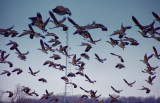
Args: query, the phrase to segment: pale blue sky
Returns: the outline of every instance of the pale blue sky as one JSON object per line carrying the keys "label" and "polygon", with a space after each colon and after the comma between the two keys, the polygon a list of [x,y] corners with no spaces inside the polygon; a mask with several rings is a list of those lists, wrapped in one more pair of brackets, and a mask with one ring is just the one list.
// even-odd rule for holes
{"label": "pale blue sky", "polygon": [[[16,27],[12,28],[20,33],[24,30],[28,30],[28,24],[32,22],[27,18],[32,17],[37,15],[37,11],[41,13],[43,19],[46,20],[49,16],[48,11],[54,8],[59,5],[69,8],[72,13],[71,17],[77,24],[82,25],[91,24],[94,20],[97,23],[101,23],[107,27],[109,31],[101,31],[101,29],[89,30],[90,33],[95,40],[101,38],[103,39],[95,45],[91,45],[94,47],[89,51],[90,59],[89,61],[82,59],[86,63],[84,72],[92,79],[98,81],[94,84],[90,84],[86,82],[84,77],[77,76],[71,80],[78,85],[78,88],[73,89],[73,95],[84,94],[84,93],[79,87],[80,86],[88,90],[92,89],[94,90],[98,90],[97,94],[102,94],[102,97],[108,97],[108,94],[115,94],[113,90],[109,87],[112,86],[118,89],[123,89],[123,92],[120,93],[120,96],[144,96],[142,97],[151,96],[160,96],[160,92],[157,92],[160,86],[160,67],[156,71],[156,76],[157,76],[153,82],[153,87],[146,83],[145,79],[147,79],[149,75],[147,74],[143,74],[141,70],[145,69],[145,65],[139,60],[142,59],[145,53],[149,55],[153,53],[152,45],[156,47],[160,54],[160,47],[159,42],[153,39],[148,39],[144,38],[138,33],[138,29],[132,20],[132,16],[136,17],[142,25],[146,25],[151,23],[154,19],[152,12],[153,11],[157,13],[160,17],[160,9],[159,7],[160,1],[158,0],[151,1],[151,0],[108,0],[70,0],[66,1],[60,0],[16,0],[12,1],[6,0],[1,0],[0,7],[0,28],[7,28],[13,25]],[[11,54],[8,58],[8,60],[13,62],[14,67],[10,68],[5,64],[0,64],[0,73],[5,69],[10,71],[17,67],[22,68],[24,72],[17,76],[14,72],[9,78],[5,75],[0,75],[0,90],[14,90],[16,84],[20,83],[22,85],[28,86],[32,89],[36,91],[41,95],[48,89],[48,91],[52,91],[56,94],[63,93],[64,91],[64,82],[60,78],[64,76],[64,72],[53,69],[42,65],[47,60],[54,60],[49,58],[52,54],[51,52],[47,55],[36,49],[40,48],[39,38],[29,39],[29,36],[10,38],[5,38],[2,36],[0,36],[0,49],[8,51],[6,52]],[[130,30],[126,31],[128,37],[132,37],[136,39],[140,44],[139,46],[126,46],[125,50],[123,50],[117,46],[114,48],[106,42],[110,38],[109,35],[113,33],[115,30],[120,29],[122,22],[124,26],[133,26]],[[80,53],[84,52],[85,47],[81,47],[77,46],[86,41],[80,36],[71,34],[76,30],[68,21],[65,21],[65,24],[69,26],[69,32],[70,38],[71,54],[77,54],[77,57],[80,57]],[[15,51],[9,51],[10,46],[5,46],[10,40],[16,41],[20,44],[19,49],[23,52],[29,51],[30,52],[27,56],[27,61],[22,61],[16,57]],[[49,27],[55,26],[51,23],[49,23],[46,28],[50,32],[56,33],[60,38],[63,46],[66,42],[65,37],[66,33],[62,31],[62,28],[57,29],[49,29]],[[127,67],[119,71],[115,66],[115,65],[120,62],[118,58],[109,54],[112,52],[120,55],[125,59],[124,65]],[[40,73],[35,77],[31,76],[28,72],[29,65],[34,71],[40,70]],[[96,53],[102,58],[108,58],[103,64],[98,62],[95,58],[94,53]],[[153,58],[150,60],[150,64],[154,66],[160,66],[160,60]],[[123,78],[124,78],[130,82],[136,80],[135,85],[131,88],[124,83]],[[136,90],[142,88],[140,87],[145,86],[150,88],[151,92],[147,95],[144,91]],[[48,83],[44,84],[37,80],[42,77],[47,79]],[[66,57],[62,56],[62,60],[56,62],[65,65],[65,58]],[[42,33],[43,32],[34,26],[35,31]],[[63,16],[55,15],[58,20],[63,18]],[[76,72],[76,67],[72,66],[72,72]],[[154,26],[156,27],[160,26],[160,25],[157,21]],[[50,37],[43,40],[46,41],[50,40]]]}

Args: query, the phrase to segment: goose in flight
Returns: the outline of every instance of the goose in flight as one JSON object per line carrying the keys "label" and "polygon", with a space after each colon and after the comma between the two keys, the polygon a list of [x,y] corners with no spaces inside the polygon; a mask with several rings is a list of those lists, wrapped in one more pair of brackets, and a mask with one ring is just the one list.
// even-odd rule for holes
{"label": "goose in flight", "polygon": [[19,33],[15,30],[11,30],[3,33],[1,34],[5,36],[3,37],[9,37],[11,34],[11,37],[16,37]]}
{"label": "goose in flight", "polygon": [[10,40],[10,42],[5,45],[12,45],[10,49],[11,50],[13,50],[19,46],[18,43]]}
{"label": "goose in flight", "polygon": [[94,100],[98,100],[98,99],[101,95],[96,96],[97,91],[90,90],[92,91],[88,92],[90,93],[90,97]]}
{"label": "goose in flight", "polygon": [[119,44],[119,41],[118,43],[119,40],[116,40],[112,38],[110,38],[110,41],[105,41],[112,45],[112,47],[113,47]]}
{"label": "goose in flight", "polygon": [[154,80],[156,76],[151,77],[151,75],[147,78],[149,79],[144,81],[147,81],[148,84],[152,85],[153,83],[152,84],[153,78]]}
{"label": "goose in flight", "polygon": [[158,59],[160,59],[160,54],[158,54],[157,49],[156,50],[155,46],[153,46],[154,56]]}
{"label": "goose in flight", "polygon": [[51,39],[51,40],[47,42],[52,43],[53,43],[52,46],[53,47],[57,46],[58,45],[62,43],[57,39]]}
{"label": "goose in flight", "polygon": [[80,88],[80,89],[87,93],[91,92],[81,87]]}
{"label": "goose in flight", "polygon": [[5,56],[6,51],[1,51],[0,62],[1,63],[5,63],[6,60],[10,54],[8,54]]}
{"label": "goose in flight", "polygon": [[47,83],[47,80],[43,78],[39,78],[41,79],[38,79],[38,81],[42,81],[43,83]]}
{"label": "goose in flight", "polygon": [[140,90],[146,90],[147,95],[149,93],[150,93],[151,90],[149,88],[142,86],[142,89],[137,89]]}
{"label": "goose in flight", "polygon": [[149,62],[150,57],[151,59],[154,54],[152,54],[149,56],[148,57],[146,53],[144,56],[144,59],[139,61],[142,61],[144,64],[149,65],[148,60]]}
{"label": "goose in flight", "polygon": [[0,34],[10,31],[15,27],[13,26],[10,27],[5,29],[1,29],[0,27]]}
{"label": "goose in flight", "polygon": [[85,73],[84,77],[85,76],[87,80],[84,80],[90,82],[88,83],[93,83],[93,85],[96,81],[97,80],[92,81]]}
{"label": "goose in flight", "polygon": [[68,78],[64,76],[60,78],[65,81],[67,84],[69,82]]}
{"label": "goose in flight", "polygon": [[54,33],[47,32],[46,35],[43,36],[51,36],[55,38],[55,39],[59,39],[59,37]]}
{"label": "goose in flight", "polygon": [[84,73],[80,71],[76,72],[76,75],[84,76]]}
{"label": "goose in flight", "polygon": [[90,59],[88,58],[90,58],[88,54],[84,53],[82,53],[81,56],[88,60]]}
{"label": "goose in flight", "polygon": [[43,22],[41,14],[38,12],[37,15],[37,17],[32,17],[28,18],[32,21],[31,25],[35,26],[46,32],[47,30],[45,28],[48,23],[50,18],[49,18],[44,22]]}
{"label": "goose in flight", "polygon": [[71,64],[77,66],[77,64],[80,60],[81,58],[76,59],[76,54],[75,54],[72,59],[72,62],[70,62]]}
{"label": "goose in flight", "polygon": [[36,97],[39,96],[38,93],[37,93],[34,91],[30,93],[29,92],[25,94],[28,94],[30,96],[35,95]]}
{"label": "goose in flight", "polygon": [[18,75],[22,73],[23,71],[23,70],[19,68],[14,68],[16,69],[12,70],[12,72],[17,72]]}
{"label": "goose in flight", "polygon": [[148,25],[144,26],[143,27],[133,15],[132,18],[132,19],[136,25],[137,26],[138,26],[140,30],[144,31],[148,31],[153,24],[154,26],[154,22]]}
{"label": "goose in flight", "polygon": [[70,10],[69,9],[69,8],[64,7],[60,5],[60,6],[55,7],[57,8],[52,9],[52,11],[59,15],[64,15],[68,14],[70,17],[72,15]]}
{"label": "goose in flight", "polygon": [[114,67],[120,69],[124,68],[126,67],[122,64],[120,63],[116,63],[118,64]]}
{"label": "goose in flight", "polygon": [[12,95],[14,95],[12,91],[7,91],[3,93],[9,93],[8,97],[10,98],[14,96]]}
{"label": "goose in flight", "polygon": [[147,73],[151,75],[153,75],[157,72],[153,72],[153,71],[149,69],[145,69],[141,71],[144,73]]}
{"label": "goose in flight", "polygon": [[58,60],[62,58],[57,54],[53,54],[50,58],[54,58],[54,60]]}
{"label": "goose in flight", "polygon": [[125,41],[120,40],[120,44],[118,46],[124,50],[125,46],[129,44],[128,42],[123,42]]}
{"label": "goose in flight", "polygon": [[107,27],[106,28],[103,24],[99,24],[95,23],[95,20],[89,28],[90,29],[101,28],[103,32],[104,31],[107,31],[108,30]]}
{"label": "goose in flight", "polygon": [[127,79],[123,79],[126,84],[131,87],[133,87],[133,84],[137,81],[131,82],[133,83],[129,83],[125,80]]}
{"label": "goose in flight", "polygon": [[10,66],[8,67],[13,67],[13,63],[9,61],[5,61],[4,63],[6,63]]}
{"label": "goose in flight", "polygon": [[29,72],[32,76],[36,76],[36,74],[40,72],[40,70],[36,72],[33,72],[31,68],[32,67],[29,67],[29,70],[28,74]]}
{"label": "goose in flight", "polygon": [[152,14],[156,19],[156,20],[160,22],[160,17],[154,12],[152,12]]}
{"label": "goose in flight", "polygon": [[3,71],[0,75],[7,74],[5,75],[10,76],[11,74],[12,73],[6,70],[3,70]]}
{"label": "goose in flight", "polygon": [[140,44],[133,38],[130,38],[125,36],[124,38],[126,38],[122,40],[125,41],[129,41],[131,46],[132,45],[136,46]]}
{"label": "goose in flight", "polygon": [[77,76],[73,73],[71,72],[67,74],[67,77],[73,77]]}
{"label": "goose in flight", "polygon": [[65,70],[63,69],[67,67],[66,66],[59,64],[59,68],[57,68],[58,70],[63,71]]}
{"label": "goose in flight", "polygon": [[111,85],[112,90],[113,90],[117,93],[119,93],[123,91],[124,90],[117,90],[112,86]]}
{"label": "goose in flight", "polygon": [[121,61],[122,62],[124,62],[124,58],[123,60],[122,56],[118,55],[114,53],[110,53],[110,54],[118,57]]}
{"label": "goose in flight", "polygon": [[66,20],[65,16],[62,20],[59,21],[57,20],[54,14],[50,11],[49,12],[49,13],[51,17],[51,18],[54,20],[50,22],[53,22],[56,26],[52,28],[49,29],[57,28],[58,27],[62,27],[63,29],[63,31],[67,31],[68,29],[68,27],[64,24],[62,23]]}
{"label": "goose in flight", "polygon": [[43,99],[48,99],[53,93],[54,92],[49,93],[47,89],[45,94],[42,94],[44,95],[40,98]]}
{"label": "goose in flight", "polygon": [[46,37],[41,34],[36,32],[35,32],[31,25],[32,24],[28,24],[28,26],[30,30],[24,30],[24,32],[17,37],[21,37],[27,35],[31,35],[29,36],[31,40],[32,39],[34,39],[32,38],[37,37],[45,38]]}
{"label": "goose in flight", "polygon": [[111,103],[114,102],[118,102],[118,99],[120,96],[113,97],[113,96],[109,94],[109,96],[110,96],[112,100],[111,99]]}
{"label": "goose in flight", "polygon": [[29,54],[29,51],[28,51],[25,53],[21,53],[18,48],[15,48],[16,52],[17,50],[16,54],[18,54],[18,58],[20,58],[22,60],[26,61],[26,56],[25,55]]}
{"label": "goose in flight", "polygon": [[46,52],[50,49],[48,48],[46,49],[44,45],[44,43],[42,39],[40,39],[40,42],[41,48],[38,48],[38,50],[40,50],[45,53],[48,54],[48,52]]}
{"label": "goose in flight", "polygon": [[29,87],[21,86],[23,87],[22,91],[24,91],[27,95],[29,93],[31,89]]}
{"label": "goose in flight", "polygon": [[86,43],[82,42],[81,45],[78,46],[86,46],[85,52],[89,52],[89,50],[93,47],[88,43]]}
{"label": "goose in flight", "polygon": [[95,53],[96,58],[99,62],[104,63],[102,62],[108,60],[106,58],[102,59]]}

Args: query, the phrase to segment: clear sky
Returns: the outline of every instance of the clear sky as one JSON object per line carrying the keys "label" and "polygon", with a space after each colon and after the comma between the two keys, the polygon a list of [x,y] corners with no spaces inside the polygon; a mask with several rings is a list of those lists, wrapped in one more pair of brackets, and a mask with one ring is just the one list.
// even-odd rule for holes
{"label": "clear sky", "polygon": [[[20,35],[24,30],[28,30],[28,24],[32,22],[27,18],[36,16],[39,11],[41,14],[44,21],[50,16],[48,11],[53,9],[57,6],[61,5],[70,9],[72,15],[70,16],[77,24],[82,25],[90,24],[94,21],[102,24],[108,28],[108,31],[102,31],[99,29],[89,30],[89,31],[95,41],[100,38],[103,39],[95,45],[91,45],[94,47],[87,53],[90,57],[90,60],[85,60],[83,57],[82,60],[86,63],[84,73],[88,75],[91,79],[98,81],[94,84],[91,84],[85,81],[85,77],[77,76],[71,80],[78,85],[78,88],[73,89],[73,95],[84,94],[84,91],[79,89],[80,86],[88,90],[92,89],[98,91],[97,94],[102,94],[102,97],[108,97],[109,94],[117,94],[109,87],[112,86],[118,89],[124,91],[120,93],[120,96],[140,96],[144,97],[149,96],[160,96],[160,92],[157,91],[160,89],[160,67],[156,71],[156,77],[153,81],[154,84],[152,86],[148,84],[145,80],[150,75],[140,72],[147,67],[140,61],[144,56],[146,52],[149,55],[154,53],[152,48],[154,45],[157,49],[158,53],[160,53],[160,46],[159,42],[154,39],[148,39],[144,38],[136,31],[140,30],[135,25],[132,20],[132,16],[135,16],[142,25],[147,25],[153,22],[155,19],[152,14],[153,11],[157,13],[160,16],[159,0],[115,0],[66,0],[68,1],[60,0],[10,0],[1,0],[0,7],[0,28],[6,28],[10,27],[14,25],[13,29],[18,31]],[[49,58],[53,53],[46,54],[36,49],[40,48],[40,38],[34,38],[32,41],[28,36],[24,36],[20,38],[16,37],[15,38],[0,36],[0,49],[7,51],[11,55],[6,59],[14,64],[11,69],[7,64],[0,64],[0,74],[3,70],[7,70],[11,71],[15,68],[20,68],[23,70],[23,74],[17,75],[13,72],[9,78],[5,75],[0,75],[0,90],[9,90],[14,91],[16,84],[19,84],[30,87],[33,91],[34,90],[41,95],[40,96],[44,93],[46,89],[51,92],[52,91],[56,94],[62,94],[64,91],[64,81],[60,79],[66,73],[43,65],[46,60],[52,60],[57,63],[65,65],[65,56],[61,55],[62,59],[58,61]],[[132,26],[132,28],[126,31],[127,36],[135,39],[141,44],[138,46],[132,46],[128,45],[124,50],[117,46],[113,48],[113,47],[105,41],[109,40],[110,36],[115,30],[120,29],[122,22],[124,26]],[[69,28],[69,44],[71,48],[70,54],[75,54],[80,58],[80,54],[84,52],[85,47],[80,47],[81,42],[88,42],[79,35],[73,35],[73,32],[76,30],[70,22],[66,21],[64,22]],[[10,46],[5,46],[11,40],[16,41],[19,45],[20,52],[25,52],[29,51],[26,62],[18,59],[14,49],[14,51],[9,50]],[[62,31],[62,28],[48,29],[52,27],[56,26],[50,22],[46,28],[49,32],[52,32],[58,35],[62,44],[62,45],[66,45],[66,32]],[[121,62],[118,58],[110,54],[111,52],[120,55],[124,58],[124,64],[126,68],[120,70],[114,67],[116,64]],[[160,66],[160,60],[159,60],[154,57],[149,61],[153,67]],[[95,58],[94,53],[96,53],[102,58],[107,58],[107,60],[102,63],[98,62]],[[145,91],[136,90],[141,88],[143,85],[151,89],[151,93],[147,94],[146,95]],[[35,77],[28,74],[30,66],[34,72],[40,70],[40,72]],[[128,82],[137,81],[132,87],[127,86],[122,79],[125,78]],[[42,77],[48,81],[48,83],[42,83],[37,80]],[[77,67],[71,65],[71,69],[74,74]],[[43,34],[41,30],[35,27],[33,27],[35,31]],[[55,14],[58,20],[62,19],[64,17]],[[46,42],[52,38],[48,37],[42,40]],[[160,26],[160,23],[156,22],[154,26],[156,27]],[[117,39],[117,36],[111,37]],[[65,15],[66,17],[69,15]],[[58,46],[54,48],[58,48]]]}

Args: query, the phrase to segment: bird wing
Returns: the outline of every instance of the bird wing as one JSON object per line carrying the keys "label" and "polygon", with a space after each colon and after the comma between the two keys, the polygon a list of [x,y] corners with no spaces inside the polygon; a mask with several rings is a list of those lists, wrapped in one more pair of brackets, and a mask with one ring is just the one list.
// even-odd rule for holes
{"label": "bird wing", "polygon": [[89,77],[85,74],[86,79],[88,79],[88,81],[91,81]]}
{"label": "bird wing", "polygon": [[122,79],[126,82],[124,83],[130,84],[124,79]]}
{"label": "bird wing", "polygon": [[43,23],[44,28],[47,24],[48,24],[50,17]]}
{"label": "bird wing", "polygon": [[78,26],[78,24],[77,24],[69,17],[67,18],[69,22],[73,24],[74,26]]}
{"label": "bird wing", "polygon": [[40,41],[40,42],[42,49],[45,49],[42,38]]}
{"label": "bird wing", "polygon": [[50,10],[49,13],[50,15],[54,21],[55,24],[59,24],[56,18],[52,12]]}
{"label": "bird wing", "polygon": [[156,48],[153,46],[153,48],[155,55],[158,55]]}
{"label": "bird wing", "polygon": [[154,12],[152,12],[153,16],[158,20],[160,20],[160,17]]}
{"label": "bird wing", "polygon": [[31,68],[29,66],[29,69],[31,73],[32,75],[33,73],[33,72]]}

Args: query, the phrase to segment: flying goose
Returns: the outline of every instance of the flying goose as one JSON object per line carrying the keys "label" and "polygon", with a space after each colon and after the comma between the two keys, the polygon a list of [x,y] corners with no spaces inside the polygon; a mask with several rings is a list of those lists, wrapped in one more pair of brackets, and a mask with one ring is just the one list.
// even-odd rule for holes
{"label": "flying goose", "polygon": [[0,75],[7,74],[7,76],[10,76],[11,74],[12,73],[6,70],[3,70],[3,71]]}
{"label": "flying goose", "polygon": [[153,71],[149,69],[145,69],[141,71],[144,73],[147,73],[151,75],[153,75],[157,72],[151,72]]}
{"label": "flying goose", "polygon": [[97,80],[92,81],[85,73],[85,76],[87,80],[84,80],[90,82],[88,83],[93,83],[93,85],[96,81]]}
{"label": "flying goose", "polygon": [[8,54],[5,56],[6,51],[5,53],[5,51],[1,51],[0,62],[1,63],[5,63],[6,60],[10,54]]}
{"label": "flying goose", "polygon": [[76,75],[84,76],[84,73],[80,71],[76,72]]}
{"label": "flying goose", "polygon": [[13,50],[19,46],[18,43],[10,40],[10,42],[5,45],[12,45],[10,49],[11,50]]}
{"label": "flying goose", "polygon": [[54,39],[59,39],[59,38],[55,33],[51,33],[47,32],[47,34],[43,36],[52,36],[56,38]]}
{"label": "flying goose", "polygon": [[139,61],[142,61],[144,64],[149,65],[148,60],[149,62],[150,57],[151,59],[154,54],[152,54],[149,56],[148,57],[146,53],[144,56],[144,59]]}
{"label": "flying goose", "polygon": [[15,48],[16,52],[17,50],[16,54],[18,54],[18,58],[20,58],[22,60],[26,61],[26,56],[25,55],[29,54],[29,51],[28,51],[25,53],[21,53],[18,48]]}
{"label": "flying goose", "polygon": [[70,17],[71,15],[71,11],[67,8],[64,7],[60,5],[60,6],[55,7],[57,8],[52,9],[52,11],[59,15],[63,15],[68,14]]}
{"label": "flying goose", "polygon": [[73,77],[77,76],[73,73],[71,72],[67,74],[67,77]]}
{"label": "flying goose", "polygon": [[118,43],[119,40],[116,40],[112,38],[110,38],[110,41],[105,41],[112,45],[112,47],[113,47],[119,44],[119,41]]}
{"label": "flying goose", "polygon": [[110,54],[118,57],[121,61],[122,62],[124,62],[124,58],[123,60],[122,56],[118,55],[114,53],[110,53]]}
{"label": "flying goose", "polygon": [[12,95],[14,95],[12,91],[7,91],[4,93],[9,93],[8,97],[10,97],[10,98],[14,96]]}
{"label": "flying goose", "polygon": [[40,98],[43,99],[48,99],[53,93],[54,92],[49,93],[47,89],[46,92],[46,94],[42,94],[44,95]]}
{"label": "flying goose", "polygon": [[113,97],[113,96],[109,94],[110,97],[112,98],[111,103],[114,102],[118,102],[118,100],[119,96]]}
{"label": "flying goose", "polygon": [[97,100],[101,95],[96,96],[97,91],[90,90],[92,91],[88,92],[90,93],[90,97],[94,100]]}
{"label": "flying goose", "polygon": [[15,30],[12,30],[5,32],[1,35],[4,35],[4,37],[9,37],[11,34],[11,37],[14,37],[18,35],[19,33]]}
{"label": "flying goose", "polygon": [[28,87],[23,86],[22,92],[23,90],[27,95],[29,93],[31,89]]}
{"label": "flying goose", "polygon": [[46,46],[46,50],[50,50],[51,52],[55,52],[56,50],[57,49],[52,49],[52,46],[48,45],[45,41],[44,44]]}
{"label": "flying goose", "polygon": [[156,50],[155,46],[153,46],[154,56],[158,59],[160,59],[160,54],[158,54],[157,49]]}
{"label": "flying goose", "polygon": [[118,46],[124,50],[125,46],[129,44],[128,42],[123,42],[125,41],[120,40],[120,44]]}
{"label": "flying goose", "polygon": [[38,81],[42,81],[43,83],[47,83],[47,80],[43,78],[39,78],[41,79],[38,79]]}
{"label": "flying goose", "polygon": [[112,90],[113,90],[117,93],[119,93],[123,91],[124,90],[117,90],[112,86],[111,85]]}
{"label": "flying goose", "polygon": [[40,95],[34,91],[30,93],[26,93],[32,96],[33,95],[37,96],[36,97]]}
{"label": "flying goose", "polygon": [[130,38],[125,36],[124,38],[126,38],[122,40],[125,41],[129,41],[131,46],[132,45],[136,46],[140,44],[133,38]]}
{"label": "flying goose", "polygon": [[17,72],[18,75],[22,73],[23,71],[23,70],[19,68],[14,68],[16,69],[12,70],[12,72]]}
{"label": "flying goose", "polygon": [[120,63],[116,63],[118,64],[114,67],[120,69],[124,68],[126,67],[122,64]]}
{"label": "flying goose", "polygon": [[53,54],[50,58],[54,58],[54,60],[58,60],[62,58],[57,54]]}
{"label": "flying goose", "polygon": [[60,78],[65,81],[67,84],[69,82],[68,78],[64,76]]}
{"label": "flying goose", "polygon": [[32,17],[28,18],[32,21],[31,25],[35,26],[46,32],[47,30],[45,28],[48,23],[50,18],[49,18],[44,22],[43,22],[41,14],[38,12],[37,15],[37,17]]}
{"label": "flying goose", "polygon": [[57,68],[58,70],[63,71],[65,70],[63,69],[67,67],[66,66],[59,64],[59,68]]}
{"label": "flying goose", "polygon": [[40,70],[36,72],[33,72],[30,66],[29,69],[30,72],[27,73],[29,73],[33,76],[37,76],[35,75],[40,72]]}
{"label": "flying goose", "polygon": [[80,60],[81,58],[76,59],[76,54],[75,54],[72,59],[72,62],[70,62],[71,64],[77,66],[77,64]]}
{"label": "flying goose", "polygon": [[103,63],[103,61],[108,60],[106,58],[102,59],[95,53],[96,58],[99,62]]}
{"label": "flying goose", "polygon": [[51,39],[51,40],[47,42],[52,43],[53,43],[52,46],[53,47],[57,46],[58,45],[62,43],[57,39]]}
{"label": "flying goose", "polygon": [[14,26],[12,26],[10,27],[5,29],[1,29],[0,27],[0,34],[4,32],[7,32],[12,30]]}
{"label": "flying goose", "polygon": [[156,76],[151,77],[151,75],[147,78],[149,79],[144,81],[147,81],[148,84],[152,85],[153,83],[152,84],[153,78],[154,80]]}
{"label": "flying goose", "polygon": [[3,62],[9,64],[9,67],[13,67],[13,63],[9,61],[7,61]]}
{"label": "flying goose", "polygon": [[40,42],[41,48],[38,48],[38,50],[40,50],[45,53],[48,54],[48,52],[46,52],[50,49],[48,48],[46,49],[44,45],[44,43],[42,39],[40,39]]}
{"label": "flying goose", "polygon": [[151,90],[149,88],[142,86],[142,89],[137,89],[140,90],[146,90],[147,95],[149,93],[150,93]]}
{"label": "flying goose", "polygon": [[124,79],[123,79],[128,86],[132,87],[133,85],[136,81],[132,82],[133,83],[129,83]]}
{"label": "flying goose", "polygon": [[[68,29],[68,28],[65,24],[61,24],[67,19],[65,18],[61,19],[63,20],[58,21],[55,16],[50,10],[49,13],[51,17],[51,18],[54,20],[50,22],[53,22],[56,26],[52,28],[62,27],[63,29],[63,31],[67,31]],[[51,27],[50,29],[52,29]]]}
{"label": "flying goose", "polygon": [[87,93],[91,92],[81,87],[80,88],[80,89]]}
{"label": "flying goose", "polygon": [[90,29],[101,28],[103,32],[104,31],[107,31],[108,30],[107,27],[106,28],[103,24],[99,24],[95,23],[95,20],[89,28]]}
{"label": "flying goose", "polygon": [[88,58],[90,58],[88,54],[84,53],[83,53],[79,55],[81,55],[81,56],[88,60],[90,59]]}
{"label": "flying goose", "polygon": [[81,45],[78,46],[86,46],[85,52],[89,52],[89,50],[93,47],[88,43],[86,43],[82,42]]}
{"label": "flying goose", "polygon": [[160,22],[160,17],[154,12],[152,12],[152,14],[156,19],[156,20]]}

